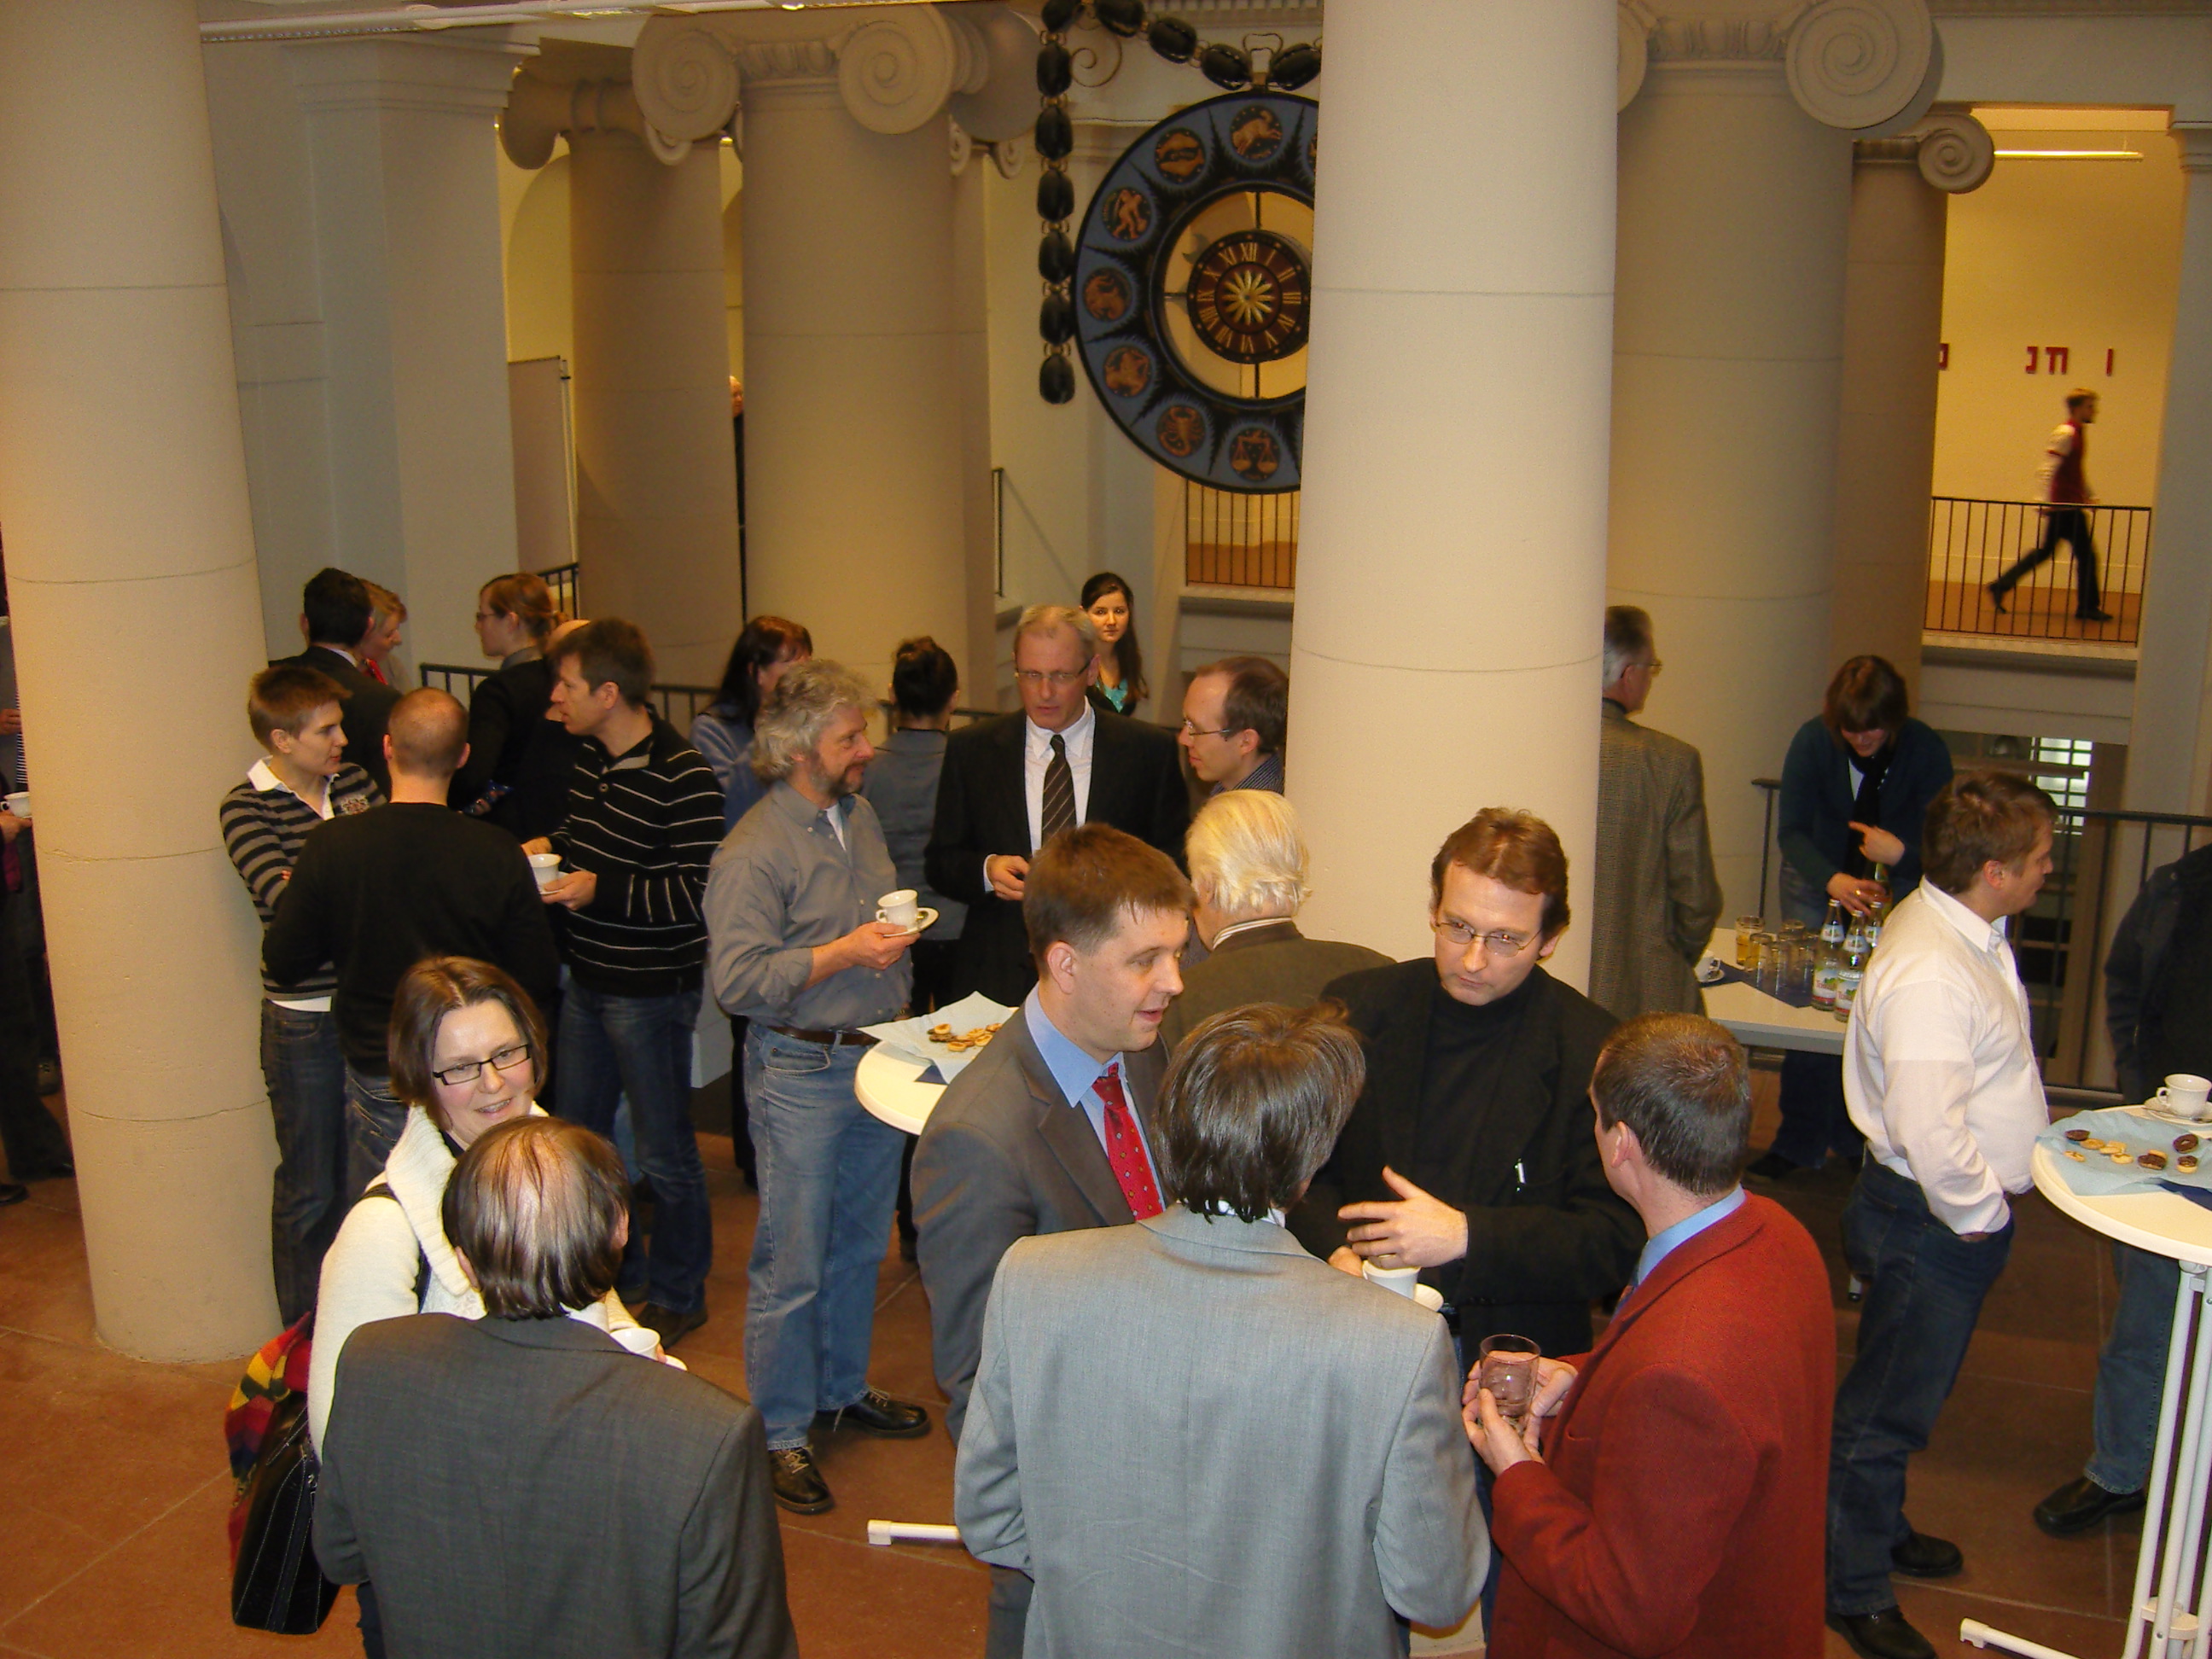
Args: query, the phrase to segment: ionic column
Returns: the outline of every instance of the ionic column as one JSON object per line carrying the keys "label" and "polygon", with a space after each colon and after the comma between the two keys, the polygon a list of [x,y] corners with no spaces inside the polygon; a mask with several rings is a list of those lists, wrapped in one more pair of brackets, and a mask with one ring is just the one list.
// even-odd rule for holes
{"label": "ionic column", "polygon": [[1762,799],[1749,781],[1778,773],[1793,730],[1814,711],[1829,672],[1844,278],[1854,131],[1891,119],[1924,95],[1933,38],[1921,0],[1824,0],[1800,14],[1762,4],[1753,15],[1662,15],[1651,28],[1643,88],[1620,115],[1618,299],[1615,313],[1609,599],[1650,610],[1668,668],[1649,718],[1702,749],[1716,865],[1730,902],[1741,909],[1755,896],[1762,843]]}
{"label": "ionic column", "polygon": [[[470,623],[481,583],[516,566],[517,545],[496,168],[489,141],[521,48],[497,31],[294,42],[283,52],[306,119],[316,204],[314,236],[323,312],[334,548],[331,562],[394,588],[408,600],[410,651],[417,661],[476,662],[479,650]],[[323,561],[310,550],[306,568],[283,545],[272,550],[271,585],[296,590]]]}
{"label": "ionic column", "polygon": [[680,138],[741,110],[745,198],[748,574],[751,607],[806,623],[822,652],[885,678],[898,639],[927,631],[963,664],[970,660],[960,311],[956,301],[954,196],[948,111],[976,139],[1010,137],[1035,120],[1035,33],[1001,8],[915,5],[653,19],[638,40],[634,75],[641,106],[656,131]]}
{"label": "ionic column", "polygon": [[1927,541],[1937,398],[1948,195],[1978,189],[1991,171],[1994,148],[1985,130],[1968,114],[1930,116],[1905,135],[1856,142],[1844,293],[1841,406],[1837,469],[1834,585],[1828,661],[1832,664],[1862,653],[1881,654],[1896,665],[1917,693],[1927,587]]}
{"label": "ionic column", "polygon": [[2126,786],[2126,805],[2134,810],[2203,813],[2212,810],[2212,124],[2172,126],[2186,184],[2185,230],[2160,453],[2153,551],[2147,575]]}
{"label": "ionic column", "polygon": [[[1366,0],[1334,19],[1318,191],[1298,599],[1292,637],[1290,784],[1315,860],[1310,931],[1407,956],[1425,953],[1426,868],[1443,837],[1486,804],[1528,807],[1552,823],[1565,840],[1579,891],[1588,894],[1594,839],[1613,270],[1616,23],[1606,0]],[[1462,125],[1470,109],[1512,142],[1456,146],[1450,168],[1408,167],[1405,158]],[[1571,983],[1587,977],[1587,928],[1571,928],[1553,964]]]}
{"label": "ionic column", "polygon": [[[131,1355],[170,1362],[235,1358],[273,1334],[277,1316],[269,1269],[269,1206],[275,1147],[257,1055],[259,929],[216,834],[216,805],[251,753],[240,706],[246,677],[265,661],[197,16],[190,0],[23,0],[0,9],[0,493],[49,936],[92,1291],[101,1341]],[[178,659],[179,619],[190,619],[189,663]]]}
{"label": "ionic column", "polygon": [[586,611],[635,621],[653,645],[659,678],[676,684],[715,684],[744,618],[732,425],[717,137],[672,141],[642,119],[632,84],[617,78],[573,79],[574,60],[550,54],[518,76],[501,127],[501,143],[520,166],[544,165],[557,132],[568,137],[574,358],[570,377],[576,449],[579,571]]}

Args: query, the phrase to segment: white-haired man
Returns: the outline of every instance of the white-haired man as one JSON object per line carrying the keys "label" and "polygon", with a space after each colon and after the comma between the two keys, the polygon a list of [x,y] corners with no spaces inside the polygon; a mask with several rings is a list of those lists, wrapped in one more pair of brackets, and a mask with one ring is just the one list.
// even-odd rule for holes
{"label": "white-haired man", "polygon": [[925,867],[930,887],[970,906],[955,963],[951,994],[979,991],[1006,1005],[1020,1004],[1037,978],[1021,912],[1030,860],[1056,832],[1087,823],[1111,823],[1176,860],[1190,817],[1175,740],[1158,727],[1095,709],[1087,698],[1099,648],[1096,626],[1085,612],[1061,605],[1036,605],[1024,611],[1017,626],[1013,650],[1021,709],[954,732],[947,745]]}
{"label": "white-haired man", "polygon": [[816,659],[793,666],[770,693],[757,723],[750,763],[770,788],[728,834],[714,856],[706,900],[713,990],[724,1011],[750,1021],[742,1066],[757,1163],[760,1212],[750,1261],[744,1353],[749,1395],[764,1419],[776,1501],[797,1513],[820,1513],[834,1502],[811,1457],[810,1429],[846,1425],[892,1438],[926,1434],[928,1415],[866,1383],[878,1267],[885,1251],[905,1138],[860,1107],[853,1085],[859,1061],[873,1041],[859,1028],[896,1017],[909,999],[913,933],[875,921],[878,898],[898,883],[875,811],[858,792],[874,750],[866,732],[875,691],[837,663]]}
{"label": "white-haired man", "polygon": [[1310,862],[1295,810],[1281,795],[1264,789],[1231,788],[1218,792],[1202,806],[1186,838],[1187,860],[1196,898],[1193,927],[1210,955],[1184,972],[1184,992],[1169,1009],[1162,1026],[1163,1046],[1171,1053],[1190,1030],[1216,1013],[1256,1002],[1303,1008],[1320,1000],[1325,986],[1344,975],[1389,964],[1389,957],[1356,944],[1306,939],[1293,920],[1310,892],[1306,878]]}

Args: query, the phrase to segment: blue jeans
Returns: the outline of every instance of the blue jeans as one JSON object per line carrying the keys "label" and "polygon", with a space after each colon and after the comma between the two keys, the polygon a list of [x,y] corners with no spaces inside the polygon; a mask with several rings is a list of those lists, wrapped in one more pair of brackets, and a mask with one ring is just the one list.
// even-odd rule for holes
{"label": "blue jeans", "polygon": [[2180,1271],[2176,1260],[2113,1242],[2112,1249],[2120,1291],[2112,1327],[2100,1353],[2094,1398],[2094,1451],[2083,1473],[2106,1491],[2126,1494],[2147,1487],[2154,1453]]}
{"label": "blue jeans", "polygon": [[367,1076],[347,1060],[343,1071],[346,1105],[347,1168],[345,1200],[349,1207],[376,1175],[380,1174],[406,1122],[408,1106],[392,1093],[388,1076]]}
{"label": "blue jeans", "polygon": [[1966,1241],[1929,1212],[1919,1186],[1869,1159],[1863,1170],[1843,1216],[1846,1262],[1866,1284],[1855,1359],[1838,1393],[1833,1419],[1827,1534],[1827,1607],[1839,1615],[1866,1615],[1896,1606],[1890,1575],[1892,1550],[1911,1534],[1904,1512],[1908,1457],[1923,1448],[1960,1368],[1984,1297],[2006,1266],[2014,1234],[2012,1223],[1984,1241]]}
{"label": "blue jeans", "polygon": [[[1832,1151],[1848,1158],[1858,1155],[1864,1139],[1849,1117],[1840,1057],[1790,1049],[1784,1054],[1778,1101],[1781,1121],[1770,1150],[1791,1163],[1807,1168],[1820,1168]],[[1784,921],[1800,921],[1816,931],[1825,919],[1827,896],[1785,861],[1781,867],[1778,883]]]}
{"label": "blue jeans", "polygon": [[623,1273],[626,1299],[642,1298],[672,1313],[689,1313],[704,1307],[705,1281],[712,1263],[712,1220],[703,1169],[690,1116],[691,1042],[702,998],[698,988],[653,997],[611,994],[572,981],[564,997],[560,1018],[555,1110],[611,1139],[617,1102],[626,1097],[630,1109],[639,1173],[652,1186],[655,1206],[651,1241],[641,1240],[634,1219]]}
{"label": "blue jeans", "polygon": [[761,1202],[749,1275],[744,1354],[748,1393],[763,1417],[770,1450],[805,1446],[813,1414],[853,1405],[866,1390],[878,1266],[884,1258],[905,1136],[867,1114],[856,1099],[854,1079],[864,1048],[830,1048],[787,1036],[756,1020],[749,1028],[744,1063]]}
{"label": "blue jeans", "polygon": [[316,1304],[320,1264],[346,1212],[348,1149],[343,1060],[332,1013],[286,1009],[265,999],[262,1006],[260,1055],[280,1156],[274,1176],[271,1220],[272,1267],[281,1318],[288,1327]]}

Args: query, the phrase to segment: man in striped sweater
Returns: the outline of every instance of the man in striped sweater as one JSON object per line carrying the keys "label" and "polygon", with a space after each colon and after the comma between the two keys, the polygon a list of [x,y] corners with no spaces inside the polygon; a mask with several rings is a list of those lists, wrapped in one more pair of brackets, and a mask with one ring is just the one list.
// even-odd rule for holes
{"label": "man in striped sweater", "polygon": [[628,1097],[640,1171],[653,1190],[656,1208],[649,1242],[632,1227],[621,1290],[640,1320],[671,1346],[705,1321],[704,1284],[713,1254],[706,1182],[690,1115],[692,1036],[699,1010],[707,933],[701,904],[721,827],[721,793],[707,763],[649,704],[653,659],[643,633],[625,620],[605,617],[562,637],[549,653],[555,674],[550,714],[586,743],[574,774],[568,817],[558,832],[528,848],[559,852],[567,867],[543,892],[545,902],[568,910],[563,953],[571,975],[558,1025],[555,1110],[602,1133],[611,1133],[618,1100]]}
{"label": "man in striped sweater", "polygon": [[[336,969],[326,961],[301,984],[283,988],[265,975],[259,1051],[281,1157],[274,1177],[271,1223],[272,1262],[281,1316],[289,1326],[314,1305],[321,1261],[345,1213],[347,1146],[343,1053],[331,1005]],[[255,738],[268,752],[223,799],[218,812],[225,844],[265,928],[288,883],[307,833],[324,821],[382,804],[383,796],[362,769],[344,760],[343,688],[316,669],[289,664],[263,670],[251,682],[246,709]]]}

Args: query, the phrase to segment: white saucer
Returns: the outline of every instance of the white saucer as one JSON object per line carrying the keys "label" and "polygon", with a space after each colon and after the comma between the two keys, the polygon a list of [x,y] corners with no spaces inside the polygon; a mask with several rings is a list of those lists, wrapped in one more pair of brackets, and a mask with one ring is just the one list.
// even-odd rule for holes
{"label": "white saucer", "polygon": [[1413,1299],[1422,1307],[1433,1313],[1440,1313],[1444,1302],[1441,1293],[1433,1287],[1426,1285],[1418,1284],[1414,1286]]}
{"label": "white saucer", "polygon": [[2212,1118],[2194,1118],[2183,1115],[2160,1103],[2150,1102],[2134,1106],[2129,1109],[2146,1116],[2192,1128],[2212,1129]]}
{"label": "white saucer", "polygon": [[[922,906],[917,908],[916,926],[908,931],[908,934],[917,934],[929,928],[940,918],[940,912],[935,908]],[[902,933],[900,937],[908,936]]]}

